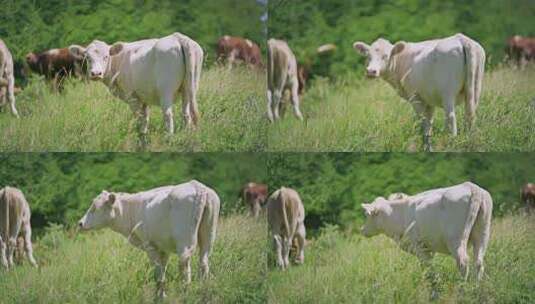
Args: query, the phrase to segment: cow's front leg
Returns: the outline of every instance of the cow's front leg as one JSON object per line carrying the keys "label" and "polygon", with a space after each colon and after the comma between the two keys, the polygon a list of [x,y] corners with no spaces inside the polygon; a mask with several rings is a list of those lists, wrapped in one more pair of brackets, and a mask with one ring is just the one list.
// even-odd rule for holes
{"label": "cow's front leg", "polygon": [[147,136],[148,132],[148,128],[150,120],[150,109],[148,105],[146,104],[141,104],[141,109],[139,121],[140,132],[143,136]]}
{"label": "cow's front leg", "polygon": [[425,152],[432,152],[432,128],[434,116],[434,107],[428,105],[424,105],[421,101],[416,101],[412,102],[412,104],[417,116],[421,119],[422,123],[423,140],[424,148]]}
{"label": "cow's front leg", "polygon": [[156,293],[156,297],[161,299],[166,297],[165,290],[165,278],[166,270],[168,259],[168,255],[152,246],[146,246],[146,251],[150,259],[154,266],[154,276],[156,283],[157,288]]}

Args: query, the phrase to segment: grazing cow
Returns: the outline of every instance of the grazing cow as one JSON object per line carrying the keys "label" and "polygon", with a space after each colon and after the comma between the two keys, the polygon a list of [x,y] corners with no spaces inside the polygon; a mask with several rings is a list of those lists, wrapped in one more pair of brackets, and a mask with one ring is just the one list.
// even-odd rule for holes
{"label": "grazing cow", "polygon": [[283,95],[286,90],[290,90],[290,99],[293,106],[294,114],[298,119],[303,120],[301,112],[299,108],[299,85],[297,65],[295,56],[285,41],[273,39],[268,39],[268,89],[267,93],[268,101],[268,117],[271,123],[280,118],[279,112]]}
{"label": "grazing cow", "polygon": [[524,37],[516,35],[507,40],[506,52],[510,60],[513,60],[519,68],[524,68],[529,61],[535,60],[535,37]]}
{"label": "grazing cow", "polygon": [[485,59],[485,51],[477,42],[462,34],[457,34],[451,37],[415,43],[397,42],[394,46],[386,39],[378,39],[370,46],[362,42],[356,42],[352,45],[357,51],[368,58],[367,76],[374,78],[381,77],[397,90],[400,96],[409,101],[418,115],[424,117],[422,122],[424,145],[427,151],[431,151],[431,139],[434,110],[436,106],[444,108],[447,123],[452,136],[457,136],[457,125],[454,106],[464,100],[465,104],[465,118],[468,129],[475,123],[475,113],[480,97],[483,78]]}
{"label": "grazing cow", "polygon": [[149,258],[155,267],[155,278],[157,282],[157,297],[165,297],[164,285],[165,275],[169,254],[173,252],[178,253],[182,275],[186,283],[191,283],[191,270],[190,261],[196,247],[199,246],[200,268],[201,278],[207,278],[209,274],[209,257],[215,239],[220,206],[220,200],[215,191],[197,181],[193,180],[189,182],[173,186],[165,186],[142,192],[132,194],[126,193],[112,193],[104,191],[94,199],[90,208],[79,222],[79,228],[83,230],[98,229],[106,227],[125,236],[132,245],[147,252]]}
{"label": "grazing cow", "polygon": [[304,251],[306,235],[306,231],[304,225],[305,213],[303,204],[298,194],[295,190],[288,188],[282,187],[270,196],[267,203],[267,210],[269,231],[272,238],[277,260],[277,265],[283,270],[288,268],[290,264],[289,259],[289,254],[295,237],[297,240],[297,254],[295,262],[301,265],[304,261]]}
{"label": "grazing cow", "polygon": [[521,190],[521,201],[524,203],[527,213],[530,214],[534,211],[535,211],[535,184],[531,183],[528,183],[524,185],[524,186]]}
{"label": "grazing cow", "polygon": [[361,231],[364,236],[369,237],[383,233],[397,242],[403,250],[414,254],[423,262],[429,261],[435,252],[452,255],[456,260],[462,277],[466,280],[468,275],[468,259],[467,248],[469,244],[473,246],[477,277],[480,281],[484,271],[483,261],[490,235],[490,230],[492,211],[492,198],[487,191],[470,182],[449,187],[431,190],[412,196],[396,200],[387,200],[381,197],[377,198],[372,204],[362,204],[366,217],[366,221]]}
{"label": "grazing cow", "polygon": [[18,239],[19,235],[23,235],[24,244],[24,248],[26,252],[26,256],[32,266],[37,267],[37,264],[33,256],[33,252],[31,240],[31,227],[30,220],[31,214],[29,205],[22,192],[16,188],[7,186],[0,190],[0,257],[2,265],[7,269],[14,266],[14,254],[19,248]]}
{"label": "grazing cow", "polygon": [[111,46],[99,40],[94,40],[86,48],[76,45],[69,46],[69,51],[78,58],[87,57],[91,80],[102,80],[112,93],[128,103],[134,113],[138,115],[140,134],[144,137],[148,131],[150,105],[160,105],[163,112],[167,133],[174,134],[173,104],[178,93],[182,92],[182,111],[185,123],[188,127],[197,125],[198,119],[197,95],[203,59],[203,51],[199,44],[190,38],[179,33],[175,33],[159,39],[148,39],[130,43],[118,42]]}
{"label": "grazing cow", "polygon": [[11,53],[7,47],[3,40],[0,39],[0,107],[3,107],[6,103],[6,97],[9,101],[11,112],[15,117],[19,117],[17,110],[15,106],[15,84],[14,71],[13,58]]}
{"label": "grazing cow", "polygon": [[250,182],[243,186],[240,191],[240,198],[245,204],[249,209],[250,215],[256,218],[259,214],[261,209],[267,198],[268,194],[268,186],[265,184],[261,184]]}
{"label": "grazing cow", "polygon": [[218,40],[217,45],[217,60],[221,62],[226,61],[230,69],[237,61],[241,61],[249,66],[261,68],[263,66],[260,49],[258,45],[250,40],[244,38],[225,35]]}
{"label": "grazing cow", "polygon": [[54,88],[59,91],[63,91],[63,82],[66,77],[73,76],[81,77],[83,73],[82,74],[83,59],[74,56],[69,52],[68,48],[60,48],[56,49],[52,49],[40,52],[31,52],[26,55],[26,62],[30,70],[40,75],[44,75],[47,80],[52,80]]}

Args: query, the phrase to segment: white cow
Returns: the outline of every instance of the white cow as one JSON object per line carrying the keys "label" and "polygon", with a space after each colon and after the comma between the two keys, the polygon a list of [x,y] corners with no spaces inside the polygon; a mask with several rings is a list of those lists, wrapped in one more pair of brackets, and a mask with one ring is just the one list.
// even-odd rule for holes
{"label": "white cow", "polygon": [[14,262],[13,258],[15,251],[19,250],[18,238],[21,233],[24,241],[24,248],[26,252],[26,256],[32,266],[37,267],[37,264],[33,256],[33,250],[31,240],[32,231],[30,222],[31,214],[29,205],[22,192],[16,188],[6,186],[0,190],[0,262],[6,269],[14,266]]}
{"label": "white cow", "polygon": [[374,78],[381,77],[397,90],[399,95],[410,102],[418,115],[423,117],[422,125],[424,133],[424,145],[426,150],[431,151],[431,139],[434,108],[438,106],[444,108],[447,123],[452,136],[457,136],[457,128],[455,112],[455,104],[465,101],[465,118],[468,129],[473,126],[475,119],[475,112],[480,98],[483,78],[485,59],[485,51],[477,42],[462,34],[457,34],[451,37],[415,43],[397,42],[394,46],[386,39],[378,39],[370,46],[362,42],[356,42],[352,45],[358,52],[368,57],[367,75]]}
{"label": "white cow", "polygon": [[304,207],[299,195],[295,190],[286,187],[282,187],[270,196],[267,203],[268,226],[272,238],[277,260],[277,265],[283,270],[288,268],[290,264],[289,259],[289,254],[294,238],[297,240],[297,251],[296,263],[301,264],[304,262],[304,251],[306,236],[306,231],[304,223],[305,215]]}
{"label": "white cow", "polygon": [[297,64],[295,56],[287,44],[282,40],[270,39],[268,41],[268,89],[267,93],[268,101],[268,119],[272,122],[279,119],[279,111],[281,107],[282,99],[285,91],[290,90],[290,97],[295,116],[302,121],[303,119],[301,112],[299,108],[299,86]]}
{"label": "white cow", "polygon": [[79,222],[80,230],[98,229],[106,227],[125,236],[132,245],[146,251],[155,268],[155,278],[157,282],[157,297],[165,297],[164,287],[165,275],[169,254],[174,251],[179,256],[181,272],[186,283],[191,282],[191,270],[190,261],[196,247],[199,246],[200,268],[201,278],[207,278],[209,274],[208,260],[215,239],[220,206],[220,200],[215,191],[197,181],[193,180],[189,182],[173,186],[166,186],[142,192],[132,194],[126,193],[112,193],[104,191],[94,199],[90,208]]}
{"label": "white cow", "polygon": [[490,231],[492,211],[492,198],[487,191],[469,181],[459,185],[427,191],[422,193],[397,200],[387,200],[381,197],[377,198],[372,204],[362,204],[366,217],[366,221],[361,231],[364,236],[369,237],[382,233],[399,243],[402,249],[416,255],[424,262],[428,261],[435,252],[452,255],[456,260],[462,276],[466,281],[468,274],[468,259],[467,248],[468,244],[473,245],[477,277],[480,281],[484,271],[483,260],[490,236]]}
{"label": "white cow", "polygon": [[15,88],[14,67],[12,55],[3,40],[0,39],[0,107],[4,106],[6,102],[6,96],[9,101],[11,112],[15,117],[19,118],[17,110],[15,106]]}
{"label": "white cow", "polygon": [[203,51],[199,44],[190,38],[180,33],[174,33],[168,36],[158,39],[149,39],[128,43],[118,42],[111,46],[102,41],[94,40],[85,48],[78,45],[70,45],[69,52],[78,58],[87,58],[90,77],[94,80],[102,80],[108,87],[112,93],[128,103],[134,113],[139,115],[140,134],[145,135],[148,131],[150,105],[160,105],[163,113],[167,131],[172,134],[174,132],[173,105],[178,93],[182,92],[182,112],[186,126],[196,125],[198,121],[198,109],[196,97],[200,78],[203,59]]}

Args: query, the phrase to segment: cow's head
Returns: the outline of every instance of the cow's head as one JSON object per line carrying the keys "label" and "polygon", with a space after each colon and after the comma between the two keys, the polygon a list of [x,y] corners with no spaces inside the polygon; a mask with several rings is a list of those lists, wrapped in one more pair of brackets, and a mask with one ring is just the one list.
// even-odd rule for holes
{"label": "cow's head", "polygon": [[388,217],[392,213],[392,209],[388,203],[389,202],[382,197],[378,197],[373,203],[369,204],[365,203],[361,205],[364,210],[366,219],[366,223],[362,226],[361,231],[362,234],[367,237],[371,237],[379,234],[383,232],[384,224]]}
{"label": "cow's head", "polygon": [[29,52],[25,57],[25,59],[26,63],[30,66],[35,66],[37,64],[38,60],[38,55],[33,52]]}
{"label": "cow's head", "polygon": [[373,78],[380,77],[387,69],[391,58],[403,51],[406,45],[406,43],[402,41],[397,43],[393,45],[387,40],[379,38],[370,46],[363,42],[356,42],[353,44],[353,48],[362,55],[367,57],[367,69],[366,67],[367,76]]}
{"label": "cow's head", "polygon": [[90,208],[89,209],[79,222],[78,225],[81,230],[100,229],[109,226],[116,216],[118,212],[116,205],[116,195],[107,191],[103,191],[94,199]]}
{"label": "cow's head", "polygon": [[110,57],[118,53],[122,48],[122,44],[120,44],[120,47],[116,47],[116,45],[110,46],[104,42],[97,40],[95,40],[86,47],[81,46],[77,45],[73,45],[69,46],[69,53],[73,56],[78,60],[86,60],[88,65],[88,71],[89,75],[92,80],[102,80],[107,69],[110,62]]}

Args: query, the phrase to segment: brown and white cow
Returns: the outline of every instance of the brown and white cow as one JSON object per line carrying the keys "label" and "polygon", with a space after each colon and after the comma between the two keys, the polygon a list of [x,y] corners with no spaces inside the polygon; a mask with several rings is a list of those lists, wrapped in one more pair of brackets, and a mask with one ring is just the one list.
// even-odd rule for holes
{"label": "brown and white cow", "polygon": [[530,214],[535,211],[535,184],[531,183],[526,183],[522,189],[521,190],[521,200],[522,202],[525,206],[527,213]]}
{"label": "brown and white cow", "polygon": [[9,101],[11,112],[15,117],[19,117],[17,110],[15,106],[15,84],[14,71],[13,58],[11,53],[7,47],[3,40],[0,39],[0,107],[3,107],[6,103],[6,97]]}
{"label": "brown and white cow", "polygon": [[18,238],[21,233],[24,240],[24,248],[28,259],[32,266],[37,267],[37,264],[33,256],[33,252],[31,240],[31,230],[30,219],[31,215],[29,205],[22,192],[16,188],[7,186],[0,190],[0,263],[7,269],[14,266],[14,254],[18,248]]}
{"label": "brown and white cow", "polygon": [[511,60],[520,68],[525,67],[528,62],[535,60],[535,37],[524,37],[516,35],[507,40],[506,52],[510,60]]}
{"label": "brown and white cow", "polygon": [[66,77],[73,76],[81,77],[84,74],[82,70],[83,62],[83,58],[78,58],[72,55],[67,48],[57,48],[39,52],[31,52],[26,55],[26,62],[30,70],[40,75],[44,75],[47,80],[52,80],[55,89],[61,91],[63,88],[63,82]]}
{"label": "brown and white cow", "polygon": [[254,217],[258,217],[259,213],[265,202],[268,196],[268,186],[265,184],[260,184],[252,182],[246,184],[241,188],[240,193],[240,197],[249,210],[249,214]]}
{"label": "brown and white cow", "polygon": [[363,42],[356,42],[352,45],[356,51],[368,58],[368,63],[366,71],[368,77],[376,78],[381,77],[397,90],[399,95],[410,103],[417,114],[422,117],[423,139],[425,150],[431,151],[431,144],[432,126],[435,108],[439,107],[444,109],[446,121],[452,136],[457,136],[457,123],[455,111],[455,106],[461,102],[465,103],[465,119],[468,129],[473,126],[482,88],[485,60],[485,52],[482,46],[474,40],[459,33],[449,37],[413,43],[402,41],[393,44],[386,40],[381,38],[369,45]]}
{"label": "brown and white cow", "polygon": [[299,85],[297,61],[295,56],[285,41],[273,39],[268,39],[268,89],[267,93],[268,101],[268,119],[272,122],[280,118],[279,113],[285,90],[290,90],[290,99],[293,106],[294,114],[299,120],[303,120],[301,112],[299,108]]}
{"label": "brown and white cow", "polygon": [[281,187],[270,196],[267,203],[268,224],[270,235],[272,239],[277,261],[277,266],[284,270],[288,268],[290,264],[289,259],[289,254],[295,237],[297,240],[297,254],[295,263],[300,264],[304,263],[304,251],[306,236],[306,231],[304,223],[305,215],[304,207],[299,195],[295,190],[285,187]]}
{"label": "brown and white cow", "polygon": [[263,66],[261,52],[259,46],[255,43],[248,39],[240,37],[236,37],[225,35],[218,40],[217,45],[217,60],[220,62],[226,62],[230,68],[239,61],[244,63],[249,66],[260,68]]}

